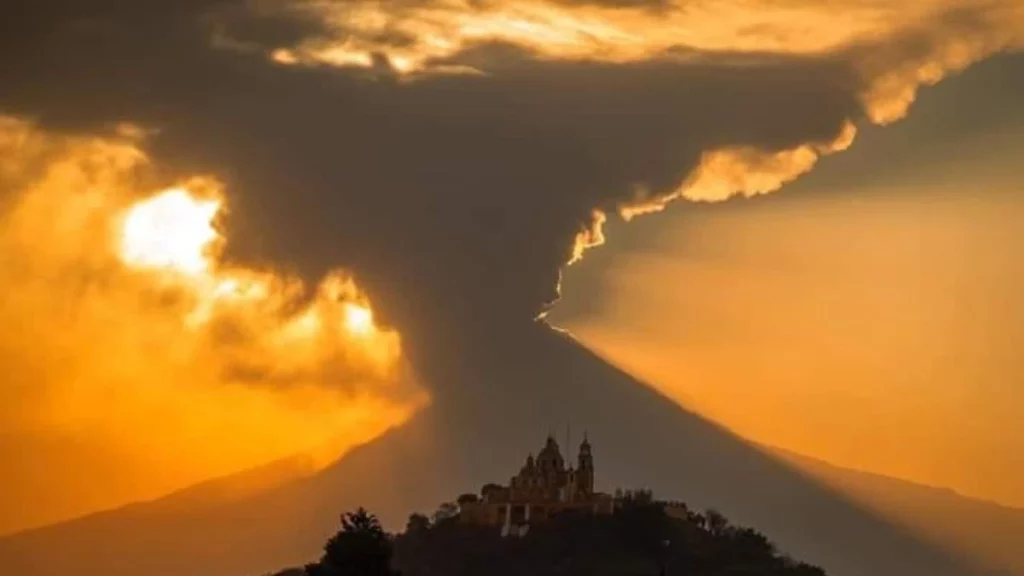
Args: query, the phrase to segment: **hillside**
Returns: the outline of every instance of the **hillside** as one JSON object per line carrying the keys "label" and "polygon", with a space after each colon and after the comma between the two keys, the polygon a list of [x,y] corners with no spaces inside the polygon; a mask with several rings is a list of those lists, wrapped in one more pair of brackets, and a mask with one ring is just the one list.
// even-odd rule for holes
{"label": "hillside", "polygon": [[352,574],[363,576],[393,575],[418,576],[632,576],[684,574],[692,576],[826,576],[822,569],[784,556],[761,532],[733,525],[717,512],[669,514],[661,504],[650,501],[627,501],[612,515],[595,515],[571,511],[534,526],[522,537],[501,537],[497,528],[464,524],[456,517],[438,518],[431,524],[425,516],[413,515],[404,533],[392,538],[385,534],[374,517],[361,510],[344,516],[342,530],[328,541],[320,560],[301,569],[288,569],[277,575],[338,576]]}
{"label": "hillside", "polygon": [[463,526],[453,522],[436,526],[424,532],[402,535],[396,542],[396,566],[403,576],[470,576],[474,575],[589,576],[657,575],[664,566],[665,574],[711,575],[754,574],[786,576],[824,576],[822,569],[780,556],[767,538],[752,529],[735,527],[722,523],[708,525],[704,516],[689,520],[671,519],[657,506],[647,506],[619,512],[613,517],[566,515],[534,528],[522,539],[500,538],[495,530]]}
{"label": "hillside", "polygon": [[[200,499],[183,492],[170,501],[142,504],[0,539],[0,568],[20,576],[128,576],[145,572],[148,576],[251,576],[315,559],[322,541],[337,528],[337,512],[362,505],[371,508],[391,531],[402,527],[411,510],[426,510],[455,493],[474,491],[487,482],[504,481],[552,423],[569,420],[588,431],[593,442],[599,488],[644,484],[663,496],[684,500],[699,508],[716,508],[737,522],[769,534],[782,550],[826,569],[832,576],[970,576],[996,573],[955,549],[897,524],[781,458],[753,446],[659,396],[644,385],[557,336],[545,333],[521,342],[534,362],[504,361],[505,355],[467,355],[461,368],[471,380],[501,380],[485,395],[467,394],[462,404],[436,402],[404,425],[353,451],[319,473],[267,484],[243,497],[227,497],[222,490],[204,490]],[[993,529],[985,520],[965,514],[957,529],[982,533]],[[1024,534],[1008,532],[1004,542],[1024,540]]]}
{"label": "hillside", "polygon": [[[158,555],[172,543],[186,544],[179,550],[186,561],[203,558],[230,574],[259,574],[285,562],[314,558],[325,529],[308,529],[312,506],[300,503],[296,494],[306,493],[325,507],[347,500],[340,495],[318,494],[334,483],[346,484],[331,468],[315,477],[286,473],[301,468],[290,461],[196,486],[152,502],[138,504],[0,540],[0,554],[5,566],[19,566],[28,574],[49,574],[73,559],[108,557],[107,566],[117,573],[120,563],[101,551],[116,548],[106,544],[127,538],[147,555]],[[967,498],[952,492],[836,467],[796,454],[776,451],[781,457],[863,501],[885,507],[889,516],[903,519],[911,526],[927,525],[946,536],[938,540],[977,559],[979,563],[1024,575],[1024,554],[1016,544],[1024,538],[1024,511]],[[425,538],[400,538],[396,552],[404,574],[432,575],[428,566],[444,566],[458,574],[477,557],[474,553],[465,558],[441,554],[466,538],[479,544],[484,557],[502,557],[525,544],[500,541],[490,532],[449,525],[440,527]],[[65,541],[65,549],[45,564],[36,564],[30,555],[56,541]],[[547,540],[562,524],[555,524],[531,535],[531,541],[546,555],[553,549]],[[302,535],[275,543],[270,517]],[[231,543],[251,551],[230,561]],[[323,509],[318,515],[327,524],[336,522],[336,514]],[[277,509],[274,504],[290,492],[292,503]],[[200,524],[224,528],[214,531],[193,529]],[[432,553],[421,562],[416,557],[424,553],[424,542]],[[580,545],[578,538],[565,540],[568,546]],[[459,566],[450,566],[451,558],[459,558]],[[198,552],[204,543],[211,549],[205,553]],[[246,526],[243,521],[246,516],[255,522]],[[237,487],[246,487],[245,494],[238,494]],[[576,521],[568,518],[559,522],[572,524]],[[177,561],[159,563],[174,566]],[[197,573],[215,573],[201,569]]]}
{"label": "hillside", "polygon": [[1001,570],[1018,575],[1024,575],[1024,510],[962,495],[948,489],[920,485],[880,475],[837,467],[822,461],[785,451],[773,450],[779,457],[844,494],[928,539],[954,550],[993,570]]}

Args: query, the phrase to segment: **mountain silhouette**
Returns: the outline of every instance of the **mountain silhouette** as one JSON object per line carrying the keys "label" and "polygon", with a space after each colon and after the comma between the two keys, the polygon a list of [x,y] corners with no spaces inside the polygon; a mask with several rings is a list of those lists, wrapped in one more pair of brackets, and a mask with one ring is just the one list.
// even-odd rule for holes
{"label": "mountain silhouette", "polygon": [[[698,508],[716,508],[738,524],[755,527],[786,551],[837,576],[957,576],[1009,573],[989,570],[946,547],[928,542],[827,487],[776,456],[689,412],[593,355],[570,338],[539,323],[504,333],[501,342],[515,341],[515,354],[495,347],[493,338],[449,343],[462,354],[444,366],[456,366],[462,394],[443,394],[404,425],[351,452],[314,475],[279,476],[277,485],[239,498],[193,497],[188,505],[165,502],[138,505],[0,539],[0,564],[8,573],[26,576],[91,575],[204,576],[253,576],[315,559],[322,541],[336,529],[339,513],[362,505],[374,511],[392,529],[400,528],[411,511],[426,511],[462,492],[475,492],[485,482],[506,482],[527,452],[550,431],[570,423],[580,436],[585,429],[594,447],[597,489],[643,486],[666,498],[681,499]],[[413,358],[418,370],[434,370],[439,364]],[[202,494],[229,493],[207,488]]]}
{"label": "mountain silhouette", "polygon": [[963,496],[949,489],[926,486],[866,472],[837,467],[816,459],[777,449],[770,449],[773,453],[807,473],[875,510],[884,511],[887,518],[910,527],[923,536],[944,546],[961,550],[984,565],[1008,571],[1014,574],[1024,574],[1024,549],[1019,545],[1024,539],[1024,510],[978,499]]}

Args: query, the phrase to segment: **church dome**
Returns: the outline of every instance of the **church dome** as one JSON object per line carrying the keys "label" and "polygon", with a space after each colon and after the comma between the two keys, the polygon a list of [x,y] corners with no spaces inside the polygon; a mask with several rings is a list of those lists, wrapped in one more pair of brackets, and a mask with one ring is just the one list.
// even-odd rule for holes
{"label": "church dome", "polygon": [[550,469],[561,470],[564,466],[564,460],[560,452],[559,446],[552,436],[548,436],[545,446],[538,455],[537,464],[543,469]]}

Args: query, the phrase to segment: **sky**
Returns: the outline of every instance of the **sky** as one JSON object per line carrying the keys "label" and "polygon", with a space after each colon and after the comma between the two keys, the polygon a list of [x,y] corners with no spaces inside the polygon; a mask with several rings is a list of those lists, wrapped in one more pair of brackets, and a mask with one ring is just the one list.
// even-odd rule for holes
{"label": "sky", "polygon": [[752,440],[825,459],[829,462],[926,484],[954,488],[963,493],[1016,506],[1023,504],[1021,448],[1024,442],[1015,417],[1021,409],[1020,319],[1024,313],[1019,298],[1024,271],[1006,247],[1020,244],[1019,222],[1024,208],[1018,198],[899,197],[891,194],[859,201],[814,200],[794,206],[745,210],[738,214],[705,215],[678,234],[666,233],[657,249],[621,256],[603,272],[601,302],[593,313],[558,322],[610,361],[653,383],[686,405]]}
{"label": "sky", "polygon": [[[164,494],[195,483],[301,453],[330,458],[400,422],[424,400],[402,362],[400,336],[394,331],[376,326],[368,300],[345,270],[336,270],[312,287],[285,271],[228,265],[220,259],[225,242],[217,224],[225,207],[219,183],[197,179],[138,193],[131,172],[150,162],[127,136],[119,141],[49,135],[25,122],[9,120],[3,126],[4,183],[11,183],[16,195],[7,197],[0,240],[4,266],[1,353],[5,367],[0,448],[9,467],[2,484],[4,514],[0,529],[18,528]],[[83,468],[109,479],[101,485],[82,475]]]}
{"label": "sky", "polygon": [[[0,25],[0,68],[0,254],[5,294],[0,355],[10,368],[0,381],[0,457],[15,471],[1,479],[8,503],[45,500],[43,506],[5,505],[0,530],[14,530],[161,494],[175,487],[325,445],[335,455],[404,421],[420,406],[469,403],[489,385],[437,377],[459,361],[460,346],[482,338],[500,344],[504,328],[534,321],[558,300],[566,264],[612,249],[623,221],[683,244],[697,233],[728,238],[745,279],[703,277],[707,289],[764,280],[765,260],[787,254],[755,253],[741,212],[668,231],[666,206],[772,193],[827,161],[866,147],[911,111],[919,91],[984,60],[1024,47],[1024,10],[1017,1],[737,0],[706,2],[591,0],[212,1],[49,0],[15,5]],[[905,192],[848,214],[831,205],[846,197],[831,186],[805,208],[777,208],[764,227],[790,219],[814,233],[818,212],[852,231],[881,226],[899,236],[893,213],[917,213]],[[688,309],[641,285],[642,310],[683,315]],[[866,247],[846,261],[817,257],[858,279],[856,257],[873,262],[885,249]],[[110,481],[101,486],[69,480],[86,461]],[[691,274],[674,263],[655,263],[650,276]],[[970,221],[1004,220],[1013,212],[998,205]],[[937,206],[935,218],[961,219],[959,209]],[[897,253],[883,261],[906,277]],[[928,232],[948,241],[944,226],[941,222]]]}
{"label": "sky", "polygon": [[600,258],[569,269],[563,283],[565,298],[551,318],[611,361],[656,384],[660,390],[752,440],[820,458],[836,464],[936,486],[1014,506],[1024,505],[1023,435],[1014,421],[1024,405],[1024,365],[1020,361],[1023,270],[1015,247],[1021,245],[1021,172],[1017,163],[1024,140],[1024,120],[1013,97],[1021,95],[1021,57],[1001,57],[922,95],[921,104],[904,124],[872,134],[847,155],[828,159],[816,172],[778,194],[753,201],[677,207],[641,228],[624,227]]}

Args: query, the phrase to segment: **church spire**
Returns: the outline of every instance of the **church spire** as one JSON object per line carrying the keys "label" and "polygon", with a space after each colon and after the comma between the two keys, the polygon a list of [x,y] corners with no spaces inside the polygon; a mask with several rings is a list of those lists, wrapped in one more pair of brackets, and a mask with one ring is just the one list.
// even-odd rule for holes
{"label": "church spire", "polygon": [[588,437],[585,430],[583,440],[579,448],[577,472],[577,476],[580,489],[585,494],[592,494],[594,487],[594,468],[593,457]]}

